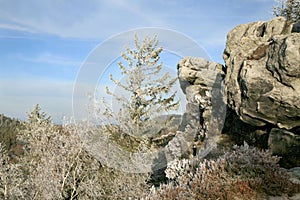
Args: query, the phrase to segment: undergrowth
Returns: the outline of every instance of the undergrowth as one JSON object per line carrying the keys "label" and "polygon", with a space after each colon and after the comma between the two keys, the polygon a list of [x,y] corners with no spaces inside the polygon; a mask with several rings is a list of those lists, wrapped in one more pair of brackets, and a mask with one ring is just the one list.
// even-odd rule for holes
{"label": "undergrowth", "polygon": [[235,146],[232,152],[229,152],[215,160],[201,160],[196,157],[190,160],[185,159],[181,160],[175,160],[169,163],[166,172],[170,182],[162,185],[158,188],[152,188],[146,199],[221,199],[263,199],[267,196],[279,196],[284,194],[291,195],[300,191],[299,186],[289,180],[289,174],[284,170],[280,168],[278,164],[279,158],[271,155],[268,151],[262,151],[249,146],[246,143],[242,146]]}

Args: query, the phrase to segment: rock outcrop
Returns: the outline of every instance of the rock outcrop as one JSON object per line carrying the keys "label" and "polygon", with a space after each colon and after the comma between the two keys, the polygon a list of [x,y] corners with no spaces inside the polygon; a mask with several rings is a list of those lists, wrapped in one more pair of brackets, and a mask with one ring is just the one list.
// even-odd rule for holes
{"label": "rock outcrop", "polygon": [[[299,166],[300,132],[300,43],[299,22],[292,24],[282,17],[278,17],[266,22],[257,22],[239,25],[229,32],[223,56],[225,63],[225,68],[220,64],[199,58],[184,57],[178,64],[178,75],[181,87],[186,96],[188,103],[181,123],[180,130],[175,134],[188,142],[187,149],[191,145],[197,145],[200,141],[202,150],[208,148],[202,143],[203,137],[211,145],[211,139],[216,140],[215,133],[231,133],[229,137],[219,137],[217,143],[233,138],[240,145],[245,141],[261,148],[268,148],[275,154],[283,157],[281,161],[282,166],[288,168]],[[169,147],[183,146],[176,143],[173,141],[169,142]]]}
{"label": "rock outcrop", "polygon": [[300,34],[296,32],[292,32],[293,24],[291,24],[282,17],[278,17],[268,22],[258,22],[240,25],[228,33],[226,47],[223,55],[226,65],[226,69],[225,88],[228,100],[228,106],[237,113],[241,120],[253,126],[263,127],[269,124],[288,130],[294,129],[300,126]]}
{"label": "rock outcrop", "polygon": [[234,126],[241,127],[248,127],[242,134],[248,133],[249,139],[258,140],[263,137],[267,144],[263,147],[269,147],[274,154],[283,156],[283,166],[288,167],[299,166],[299,151],[300,147],[299,143],[300,127],[300,42],[299,23],[292,24],[282,17],[278,17],[266,22],[257,22],[240,25],[230,31],[227,37],[227,41],[223,56],[226,65],[225,88],[229,110],[229,116],[236,121],[230,125],[230,131],[234,130]]}
{"label": "rock outcrop", "polygon": [[[226,112],[226,107],[222,92],[223,88],[224,71],[222,70],[223,66],[221,64],[214,62],[210,62],[201,58],[194,58],[188,57],[181,60],[178,65],[178,75],[181,87],[184,93],[186,94],[187,102],[186,110],[184,114],[180,128],[180,131],[185,132],[184,134],[192,134],[192,142],[194,142],[194,148],[197,148],[198,144],[202,142],[203,138],[207,138],[207,142],[212,146],[210,139],[213,140],[215,135],[221,132]],[[202,150],[207,147],[202,145]]]}

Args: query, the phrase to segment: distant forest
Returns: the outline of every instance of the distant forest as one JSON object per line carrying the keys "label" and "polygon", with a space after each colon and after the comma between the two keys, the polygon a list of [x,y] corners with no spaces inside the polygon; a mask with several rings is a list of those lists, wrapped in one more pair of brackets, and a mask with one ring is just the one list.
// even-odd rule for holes
{"label": "distant forest", "polygon": [[[24,129],[23,121],[22,121],[18,119],[8,117],[3,114],[0,114],[0,144],[4,145],[6,151],[9,155],[12,158],[19,155],[23,154],[23,148],[24,142],[17,140],[17,135],[20,130]],[[57,127],[61,127],[61,125],[56,125]]]}
{"label": "distant forest", "polygon": [[8,117],[3,114],[0,114],[0,144],[1,142],[4,146],[5,145],[7,151],[9,151],[17,144],[17,140],[16,137],[18,129],[22,128],[21,121],[17,119],[12,119]]}

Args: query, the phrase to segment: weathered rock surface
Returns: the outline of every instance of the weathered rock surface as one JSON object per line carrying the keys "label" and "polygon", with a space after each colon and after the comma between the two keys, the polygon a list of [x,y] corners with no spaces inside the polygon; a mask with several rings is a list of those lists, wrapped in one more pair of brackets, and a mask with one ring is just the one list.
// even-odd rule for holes
{"label": "weathered rock surface", "polygon": [[[237,26],[228,34],[226,48],[223,55],[226,67],[214,62],[210,62],[200,58],[185,57],[178,64],[178,75],[181,87],[186,96],[188,103],[180,127],[174,137],[184,142],[184,146],[176,139],[170,141],[166,147],[167,160],[180,156],[192,146],[200,144],[202,153],[212,150],[207,148],[206,144],[212,145],[211,138],[219,143],[224,139],[215,137],[216,133],[230,133],[229,139],[235,138],[231,141],[241,145],[245,141],[250,144],[263,148],[270,148],[274,154],[282,156],[281,165],[288,168],[299,166],[299,153],[300,145],[298,136],[300,135],[300,34],[297,28],[300,24],[291,24],[282,17],[278,17],[267,22],[256,22]],[[223,99],[224,93],[227,99]],[[203,138],[206,138],[203,145]],[[227,111],[226,122],[225,116]]]}
{"label": "weathered rock surface", "polygon": [[296,168],[292,168],[286,171],[290,174],[291,177],[290,178],[291,181],[297,184],[300,184],[300,167],[294,167]]}
{"label": "weathered rock surface", "polygon": [[213,138],[214,134],[221,132],[226,112],[226,107],[222,91],[223,87],[222,84],[224,77],[223,67],[221,64],[214,62],[210,62],[204,59],[187,57],[181,60],[178,65],[178,75],[181,87],[184,93],[186,94],[187,102],[186,110],[184,114],[180,128],[180,131],[185,132],[185,134],[192,134],[193,140],[195,147],[204,137]]}
{"label": "weathered rock surface", "polygon": [[300,126],[300,33],[295,31],[297,27],[287,21],[283,17],[279,17],[266,22],[258,22],[240,25],[228,33],[226,47],[223,55],[226,65],[225,89],[227,96],[228,106],[235,111],[242,121],[256,127],[261,127],[272,124],[271,125],[282,129],[295,130]]}
{"label": "weathered rock surface", "polygon": [[281,157],[280,163],[282,167],[289,168],[293,167],[294,166],[300,166],[300,158],[299,160],[300,154],[300,136],[296,135],[289,131],[277,128],[273,128],[270,133],[269,136],[268,142],[270,150],[272,153],[277,155]]}

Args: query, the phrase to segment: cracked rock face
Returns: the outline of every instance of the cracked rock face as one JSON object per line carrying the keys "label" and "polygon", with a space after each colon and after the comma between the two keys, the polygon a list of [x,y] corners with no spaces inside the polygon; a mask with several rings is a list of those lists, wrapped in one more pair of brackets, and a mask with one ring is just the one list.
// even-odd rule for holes
{"label": "cracked rock face", "polygon": [[226,65],[225,88],[228,106],[237,113],[241,120],[253,126],[263,126],[270,124],[273,126],[289,130],[300,128],[300,33],[293,31],[295,26],[281,17],[277,17],[267,22],[257,22],[239,25],[228,33],[226,47],[223,55]]}
{"label": "cracked rock face", "polygon": [[178,75],[182,91],[186,94],[187,104],[185,113],[184,113],[180,127],[180,130],[186,134],[192,134],[192,138],[191,142],[195,141],[194,145],[197,146],[204,137],[209,139],[204,141],[210,145],[215,141],[209,141],[214,139],[217,134],[222,130],[226,112],[226,105],[223,96],[223,86],[224,74],[221,63],[211,62],[201,58],[187,57],[181,60],[178,64]]}

